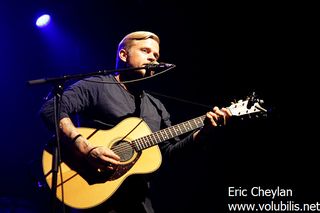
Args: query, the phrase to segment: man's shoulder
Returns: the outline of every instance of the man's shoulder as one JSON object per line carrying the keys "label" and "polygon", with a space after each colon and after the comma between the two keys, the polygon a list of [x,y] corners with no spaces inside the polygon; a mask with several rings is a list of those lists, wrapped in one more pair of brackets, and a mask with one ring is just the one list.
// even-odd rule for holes
{"label": "man's shoulder", "polygon": [[96,76],[92,76],[86,77],[75,82],[73,85],[77,86],[81,86],[82,85],[86,87],[96,86],[110,83],[108,84],[113,84],[115,82],[115,78],[111,75],[94,75]]}
{"label": "man's shoulder", "polygon": [[113,81],[111,82],[115,81],[115,79],[113,75],[93,75],[95,76],[91,76],[84,79],[85,80],[89,82],[92,81]]}

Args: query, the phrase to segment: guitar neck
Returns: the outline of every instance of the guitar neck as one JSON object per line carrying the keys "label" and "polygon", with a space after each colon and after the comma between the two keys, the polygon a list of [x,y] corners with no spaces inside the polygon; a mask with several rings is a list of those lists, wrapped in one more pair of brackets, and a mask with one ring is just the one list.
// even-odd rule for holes
{"label": "guitar neck", "polygon": [[[142,150],[158,144],[162,142],[173,138],[201,127],[204,126],[204,120],[207,115],[203,115],[193,119],[174,125],[156,132],[137,139],[133,141],[133,145],[136,151],[140,151]],[[260,100],[251,98],[252,99],[248,99],[244,101],[240,100],[236,103],[234,103],[227,108],[231,111],[230,112],[233,116],[242,117],[240,116],[255,114],[259,113],[263,113],[263,114],[267,112],[267,110],[260,106]]]}
{"label": "guitar neck", "polygon": [[196,118],[171,126],[153,133],[137,139],[133,141],[133,144],[137,152],[142,150],[158,144],[162,142],[173,138],[183,134],[199,128],[203,126],[204,124],[203,122],[206,116],[204,115],[203,115]]}

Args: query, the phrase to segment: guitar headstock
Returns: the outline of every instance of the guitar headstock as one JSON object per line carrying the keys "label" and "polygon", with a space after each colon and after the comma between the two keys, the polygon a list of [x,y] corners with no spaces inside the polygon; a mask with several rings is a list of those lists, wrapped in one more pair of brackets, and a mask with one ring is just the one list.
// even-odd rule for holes
{"label": "guitar headstock", "polygon": [[267,110],[261,106],[264,102],[263,100],[257,98],[254,92],[252,95],[246,98],[246,100],[240,100],[235,103],[231,104],[228,108],[233,116],[240,116],[247,115],[252,116],[250,115],[255,114],[256,116],[260,116],[261,115],[266,116],[267,112]]}

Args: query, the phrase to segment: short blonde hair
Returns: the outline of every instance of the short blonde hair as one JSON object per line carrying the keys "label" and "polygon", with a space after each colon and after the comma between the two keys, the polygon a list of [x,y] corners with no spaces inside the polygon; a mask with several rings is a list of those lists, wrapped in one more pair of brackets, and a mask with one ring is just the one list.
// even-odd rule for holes
{"label": "short blonde hair", "polygon": [[122,62],[119,57],[119,53],[121,49],[129,50],[133,44],[135,40],[145,40],[150,38],[154,40],[159,44],[160,44],[160,38],[154,33],[147,31],[136,31],[126,35],[120,42],[118,45],[116,61],[116,67],[117,69]]}

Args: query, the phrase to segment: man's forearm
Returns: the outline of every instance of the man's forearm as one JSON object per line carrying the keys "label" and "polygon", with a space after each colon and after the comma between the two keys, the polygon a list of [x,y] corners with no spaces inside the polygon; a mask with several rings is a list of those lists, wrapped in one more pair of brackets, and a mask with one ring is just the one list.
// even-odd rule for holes
{"label": "man's forearm", "polygon": [[69,118],[62,118],[59,123],[59,127],[61,131],[62,131],[64,135],[74,142],[74,144],[81,153],[86,154],[87,154],[92,147],[89,143],[87,139],[81,136],[79,138],[80,133],[73,123],[71,119]]}

